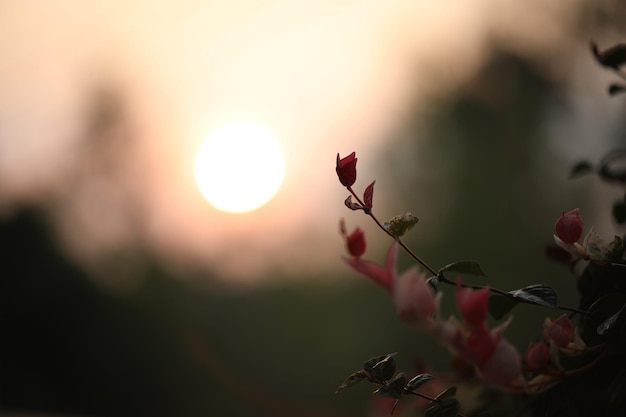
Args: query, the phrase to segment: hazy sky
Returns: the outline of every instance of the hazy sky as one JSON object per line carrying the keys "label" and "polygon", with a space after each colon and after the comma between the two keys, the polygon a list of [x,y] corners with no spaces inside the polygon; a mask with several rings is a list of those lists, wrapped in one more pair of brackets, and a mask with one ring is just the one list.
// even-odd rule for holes
{"label": "hazy sky", "polygon": [[[275,268],[295,275],[300,272],[334,270],[343,248],[337,233],[337,219],[345,214],[342,202],[345,197],[334,176],[334,156],[357,150],[362,173],[375,161],[376,153],[408,117],[408,109],[456,87],[475,74],[493,46],[502,45],[517,52],[544,56],[558,68],[559,55],[576,41],[570,35],[579,1],[454,0],[448,1],[256,1],[222,2],[200,1],[56,1],[39,2],[5,1],[0,4],[0,168],[0,213],[9,214],[23,203],[46,206],[62,242],[83,265],[99,265],[101,253],[118,253],[138,243],[153,249],[165,263],[183,268],[189,262],[205,262],[230,279],[250,279]],[[193,180],[193,156],[202,139],[220,123],[245,119],[263,124],[277,136],[286,154],[286,179],[275,199],[257,212],[240,215],[220,213],[202,200]],[[99,135],[107,139],[91,144],[87,123],[97,92],[109,97],[116,110],[111,127]]]}

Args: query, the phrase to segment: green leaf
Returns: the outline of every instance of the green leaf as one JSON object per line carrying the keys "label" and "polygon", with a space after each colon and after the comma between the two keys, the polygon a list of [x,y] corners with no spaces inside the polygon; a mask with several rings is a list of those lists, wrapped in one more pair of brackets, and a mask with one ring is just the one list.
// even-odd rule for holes
{"label": "green leaf", "polygon": [[465,261],[460,261],[449,264],[440,269],[439,269],[438,273],[449,272],[455,272],[463,274],[470,274],[474,275],[487,276],[478,262],[470,260],[463,260]]}
{"label": "green leaf", "polygon": [[433,376],[429,374],[419,374],[411,379],[405,386],[405,390],[411,392],[417,389],[432,379],[433,379]]}
{"label": "green leaf", "polygon": [[335,393],[336,394],[343,390],[352,386],[364,380],[368,379],[368,375],[362,370],[360,370],[348,376],[345,380],[336,390]]}
{"label": "green leaf", "polygon": [[401,398],[404,392],[404,388],[406,384],[406,377],[404,373],[400,372],[394,378],[390,380],[384,385],[378,389],[374,391],[374,394],[384,397],[397,399]]}
{"label": "green leaf", "polygon": [[577,177],[592,173],[594,172],[594,168],[593,167],[590,163],[585,161],[581,161],[574,166],[570,172],[570,177]]}
{"label": "green leaf", "polygon": [[525,287],[524,288],[508,292],[508,293],[522,302],[540,305],[552,308],[557,308],[558,304],[558,295],[552,287],[546,285],[538,284]]}

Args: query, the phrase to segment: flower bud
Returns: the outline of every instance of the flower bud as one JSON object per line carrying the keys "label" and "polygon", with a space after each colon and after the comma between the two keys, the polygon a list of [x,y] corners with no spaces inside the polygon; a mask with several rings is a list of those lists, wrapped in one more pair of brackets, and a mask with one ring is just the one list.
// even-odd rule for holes
{"label": "flower bud", "polygon": [[574,328],[570,320],[564,313],[563,315],[556,319],[550,318],[545,319],[543,327],[543,333],[545,338],[553,341],[558,347],[562,348],[568,345],[573,340],[574,334]]}
{"label": "flower bud", "polygon": [[525,361],[529,369],[534,371],[543,368],[550,360],[550,351],[548,346],[544,341],[537,343],[530,343],[527,349],[525,356]]}
{"label": "flower bud", "polygon": [[419,220],[419,219],[410,212],[408,212],[402,215],[394,216],[390,221],[385,223],[384,226],[394,237],[401,237],[411,229]]}
{"label": "flower bud", "polygon": [[578,208],[562,214],[557,221],[555,225],[555,232],[557,237],[566,244],[572,244],[577,242],[581,238],[583,231],[583,221]]}
{"label": "flower bud", "polygon": [[349,187],[355,183],[356,179],[356,165],[357,159],[354,152],[341,159],[338,152],[336,162],[336,171],[339,179],[342,185]]}
{"label": "flower bud", "polygon": [[364,234],[362,230],[357,227],[351,234],[346,236],[346,242],[348,251],[350,255],[356,258],[360,257],[365,253],[366,249],[366,242]]}

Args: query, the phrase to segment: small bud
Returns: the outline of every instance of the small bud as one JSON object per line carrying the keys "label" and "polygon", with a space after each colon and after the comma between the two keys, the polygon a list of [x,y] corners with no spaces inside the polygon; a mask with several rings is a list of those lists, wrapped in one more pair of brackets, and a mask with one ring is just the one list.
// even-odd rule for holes
{"label": "small bud", "polygon": [[568,345],[573,340],[574,334],[574,328],[570,320],[564,313],[563,315],[556,319],[550,318],[545,319],[543,327],[543,333],[545,338],[553,341],[558,347],[562,348]]}
{"label": "small bud", "polygon": [[581,238],[583,231],[583,221],[578,208],[577,208],[565,213],[560,216],[555,225],[555,232],[557,237],[566,244],[572,244],[577,242]]}
{"label": "small bud", "polygon": [[351,234],[346,236],[346,242],[348,251],[350,255],[356,258],[360,258],[364,254],[366,250],[366,242],[364,234],[362,230],[357,227]]}
{"label": "small bud", "polygon": [[399,237],[404,235],[407,232],[417,223],[419,219],[415,216],[411,215],[413,214],[409,212],[402,215],[396,216],[391,219],[385,226],[390,233],[395,237]]}
{"label": "small bud", "polygon": [[351,154],[341,159],[338,152],[336,162],[336,171],[339,179],[342,185],[349,187],[355,183],[356,179],[356,165],[357,159],[354,151]]}
{"label": "small bud", "polygon": [[550,350],[547,344],[543,341],[538,343],[530,343],[527,349],[525,356],[525,360],[527,365],[530,370],[534,371],[542,368],[547,365],[550,360]]}

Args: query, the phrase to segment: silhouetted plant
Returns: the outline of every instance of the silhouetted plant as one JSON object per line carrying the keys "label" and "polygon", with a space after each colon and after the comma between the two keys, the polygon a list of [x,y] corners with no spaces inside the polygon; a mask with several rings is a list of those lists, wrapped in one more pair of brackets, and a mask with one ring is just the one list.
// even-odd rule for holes
{"label": "silhouetted plant", "polygon": [[[623,238],[617,235],[609,240],[602,239],[591,226],[587,232],[579,208],[564,212],[556,220],[553,238],[555,245],[547,250],[548,256],[569,266],[576,279],[581,300],[577,307],[560,306],[557,292],[549,285],[535,284],[511,291],[463,282],[460,275],[486,276],[483,269],[477,261],[461,260],[436,268],[424,261],[403,242],[402,238],[419,220],[411,213],[396,216],[383,224],[373,212],[374,182],[366,187],[362,198],[352,189],[357,179],[357,158],[354,152],[343,158],[337,153],[336,172],[341,183],[350,192],[344,203],[349,210],[363,212],[392,240],[385,263],[379,264],[363,258],[367,247],[365,233],[358,227],[349,233],[343,220],[339,223],[349,256],[344,259],[352,269],[384,288],[391,297],[399,318],[406,324],[430,334],[467,366],[458,368],[467,376],[467,369],[473,369],[473,378],[504,392],[519,395],[525,402],[515,416],[527,412],[540,416],[626,415],[626,304],[626,268]],[[379,385],[374,394],[395,400],[392,411],[404,397],[415,396],[428,400],[423,415],[431,417],[462,416],[455,385],[443,390],[439,395],[432,396],[420,391],[435,378],[431,373],[420,373],[409,379],[405,373],[396,371],[394,353],[372,357],[338,387],[337,392],[364,381]],[[548,309],[540,338],[530,341],[523,355],[502,334],[511,322],[506,316],[521,302]],[[595,173],[603,181],[626,184],[626,150],[614,150],[595,164],[583,160],[573,167],[572,176]],[[620,45],[601,51],[592,42],[592,51],[597,61],[626,79],[621,67],[626,63],[626,45]],[[462,319],[441,317],[439,306],[442,295],[441,285],[452,285],[455,290],[455,303]],[[396,270],[399,247],[406,252],[419,264],[403,272]],[[626,224],[626,196],[613,205],[612,216],[617,224]],[[626,86],[613,84],[609,89],[610,96],[626,90]],[[502,322],[492,329],[487,324],[487,314]],[[469,410],[480,415],[488,415],[486,410]]]}

